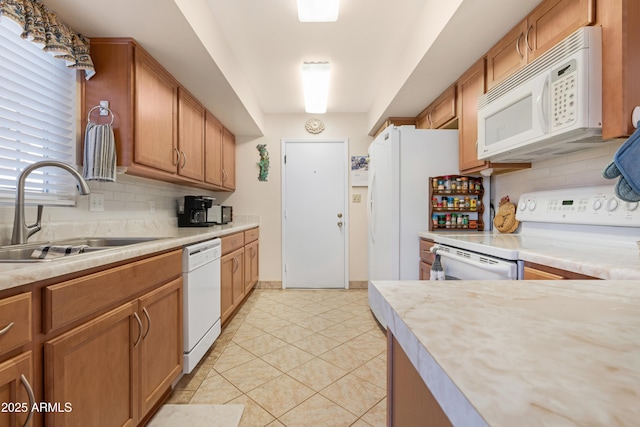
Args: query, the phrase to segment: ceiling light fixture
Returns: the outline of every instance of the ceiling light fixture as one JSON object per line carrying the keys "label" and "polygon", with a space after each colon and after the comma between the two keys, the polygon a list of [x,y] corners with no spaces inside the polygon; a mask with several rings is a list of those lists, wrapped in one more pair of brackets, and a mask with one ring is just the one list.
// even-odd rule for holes
{"label": "ceiling light fixture", "polygon": [[297,0],[298,17],[300,22],[333,22],[337,21],[339,12],[339,0]]}
{"label": "ceiling light fixture", "polygon": [[329,86],[330,64],[327,62],[304,62],[302,66],[302,74],[304,94],[305,104],[305,111],[308,113],[315,113],[319,114],[326,113]]}

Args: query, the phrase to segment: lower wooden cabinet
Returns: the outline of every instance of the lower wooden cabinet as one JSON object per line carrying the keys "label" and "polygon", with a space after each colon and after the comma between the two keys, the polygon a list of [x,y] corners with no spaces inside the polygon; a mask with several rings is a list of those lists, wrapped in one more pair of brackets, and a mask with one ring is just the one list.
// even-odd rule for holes
{"label": "lower wooden cabinet", "polygon": [[45,422],[47,426],[136,426],[158,402],[182,369],[182,279],[178,278],[135,300],[124,304],[84,324],[44,343],[44,367],[45,401],[72,405],[72,411],[47,413]]}
{"label": "lower wooden cabinet", "polygon": [[420,250],[419,273],[419,280],[430,280],[430,276],[431,268],[435,255],[430,252],[431,247],[435,245],[433,241],[425,239],[420,239]]}
{"label": "lower wooden cabinet", "polygon": [[259,259],[258,254],[259,244],[257,240],[249,243],[245,246],[245,275],[244,279],[245,285],[245,293],[248,293],[258,281],[259,264],[258,261]]}
{"label": "lower wooden cabinet", "polygon": [[555,268],[529,262],[525,262],[524,267],[524,280],[566,280],[564,279],[573,280],[586,280],[599,279],[596,277],[590,276]]}
{"label": "lower wooden cabinet", "polygon": [[221,323],[225,324],[238,306],[242,301],[244,297],[244,247],[223,256],[221,260]]}
{"label": "lower wooden cabinet", "polygon": [[35,402],[32,389],[33,379],[33,364],[31,350],[0,363],[0,403],[2,407],[0,411],[0,426],[5,427],[13,427],[33,425],[31,418],[31,412],[32,406]]}

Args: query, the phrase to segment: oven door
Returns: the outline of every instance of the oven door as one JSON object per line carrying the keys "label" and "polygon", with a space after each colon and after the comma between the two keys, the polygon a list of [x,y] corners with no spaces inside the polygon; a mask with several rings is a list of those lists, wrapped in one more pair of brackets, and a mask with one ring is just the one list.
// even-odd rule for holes
{"label": "oven door", "polygon": [[434,245],[432,251],[440,255],[443,268],[447,280],[517,280],[521,275],[519,273],[522,269],[518,261],[513,261],[480,254],[473,252],[451,247],[439,245]]}

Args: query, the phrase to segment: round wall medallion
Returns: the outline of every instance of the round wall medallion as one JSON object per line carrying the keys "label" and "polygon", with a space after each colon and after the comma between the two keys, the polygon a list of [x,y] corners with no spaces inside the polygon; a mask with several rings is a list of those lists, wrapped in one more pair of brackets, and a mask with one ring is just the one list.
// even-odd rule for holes
{"label": "round wall medallion", "polygon": [[318,134],[322,132],[325,128],[324,124],[320,119],[316,118],[313,118],[308,120],[305,124],[305,129],[310,133],[314,134]]}

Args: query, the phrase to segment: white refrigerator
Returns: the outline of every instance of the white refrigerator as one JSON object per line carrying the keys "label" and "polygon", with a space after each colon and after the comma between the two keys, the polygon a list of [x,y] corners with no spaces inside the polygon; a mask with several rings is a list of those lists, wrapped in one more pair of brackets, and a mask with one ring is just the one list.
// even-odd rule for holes
{"label": "white refrigerator", "polygon": [[[369,159],[368,186],[368,262],[369,282],[381,280],[419,280],[419,241],[418,232],[428,230],[429,226],[429,195],[430,177],[458,173],[458,130],[429,130],[417,129],[413,126],[389,126],[371,144],[368,151]],[[369,292],[369,304],[373,313],[381,324],[386,327],[381,308],[377,307]]]}

